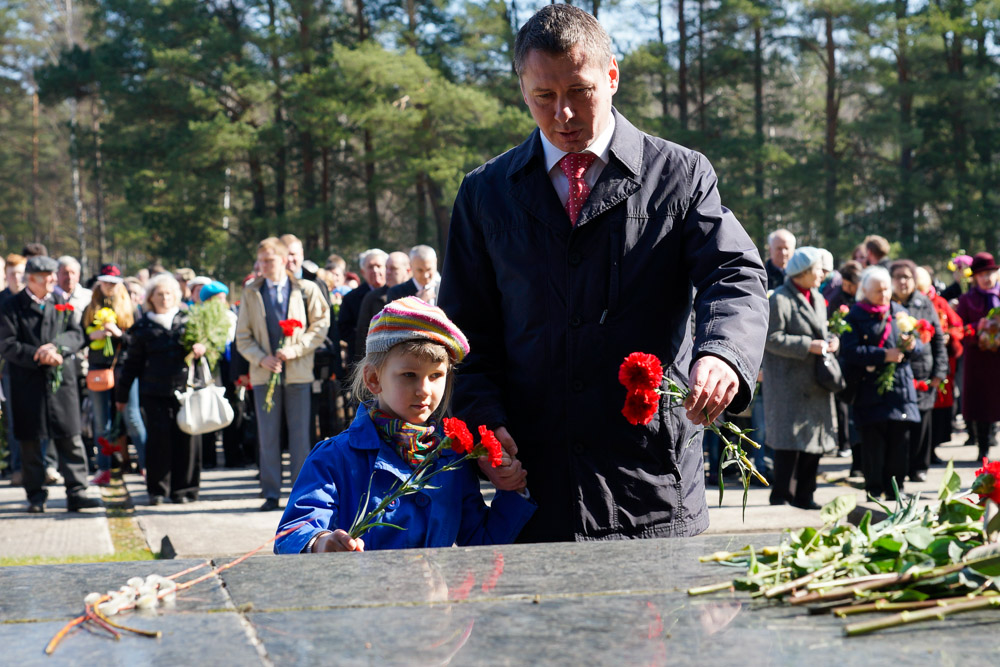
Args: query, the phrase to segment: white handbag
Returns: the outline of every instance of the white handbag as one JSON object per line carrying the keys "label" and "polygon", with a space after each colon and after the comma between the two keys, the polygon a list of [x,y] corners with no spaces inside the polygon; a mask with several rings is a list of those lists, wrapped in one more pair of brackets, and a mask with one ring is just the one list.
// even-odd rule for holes
{"label": "white handbag", "polygon": [[[211,383],[202,388],[194,388],[194,364],[190,364],[187,385],[183,392],[175,391],[180,407],[177,416],[178,427],[187,434],[196,435],[216,431],[228,426],[234,420],[234,412],[229,402],[225,397],[225,388]],[[207,383],[212,381],[207,361],[203,355],[201,359],[201,367]]]}

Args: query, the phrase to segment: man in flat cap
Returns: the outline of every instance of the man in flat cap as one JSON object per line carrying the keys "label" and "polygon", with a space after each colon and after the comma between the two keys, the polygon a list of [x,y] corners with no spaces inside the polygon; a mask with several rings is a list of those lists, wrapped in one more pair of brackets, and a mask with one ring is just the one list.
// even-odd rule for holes
{"label": "man in flat cap", "polygon": [[44,513],[47,494],[45,486],[45,469],[40,441],[47,437],[56,448],[67,495],[67,509],[72,512],[100,506],[99,500],[87,497],[85,450],[81,437],[78,389],[75,364],[63,362],[84,345],[83,332],[65,298],[54,293],[58,263],[47,255],[28,258],[25,269],[27,287],[7,301],[0,317],[0,356],[9,364],[12,390],[10,398],[15,434],[21,443],[23,482],[27,495],[30,513]]}

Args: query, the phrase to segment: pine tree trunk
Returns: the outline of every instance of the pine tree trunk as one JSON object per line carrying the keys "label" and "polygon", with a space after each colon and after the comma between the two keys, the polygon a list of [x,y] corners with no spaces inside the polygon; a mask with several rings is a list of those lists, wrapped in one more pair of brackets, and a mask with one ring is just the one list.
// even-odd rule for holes
{"label": "pine tree trunk", "polygon": [[837,201],[836,193],[838,181],[837,172],[836,140],[839,114],[837,92],[836,45],[834,39],[834,22],[832,13],[827,11],[825,17],[826,55],[826,102],[825,115],[826,119],[824,157],[825,186],[824,191],[824,213],[823,228],[825,240],[836,239],[839,231],[836,223]]}
{"label": "pine tree trunk", "polygon": [[678,0],[678,31],[679,35],[678,50],[678,93],[679,121],[683,130],[688,130],[688,85],[687,78],[688,74],[686,57],[687,53],[687,30],[685,14],[685,0]]}
{"label": "pine tree trunk", "polygon": [[428,178],[427,184],[430,201],[437,229],[437,247],[442,250],[446,247],[447,240],[450,223],[450,212],[448,208],[442,204],[443,193],[439,185],[432,179]]}
{"label": "pine tree trunk", "polygon": [[704,0],[698,0],[698,49],[697,53],[698,63],[698,103],[697,107],[699,120],[699,129],[703,139],[707,134],[707,118],[705,106],[705,100],[706,82],[704,60],[704,29],[703,25],[704,11]]}
{"label": "pine tree trunk", "polygon": [[331,193],[330,188],[330,149],[324,145],[321,151],[321,220],[322,248],[326,251],[330,246],[331,211],[330,200]]}
{"label": "pine tree trunk", "polygon": [[416,211],[416,232],[415,236],[417,244],[427,243],[429,239],[429,233],[427,215],[427,185],[426,187],[427,176],[425,172],[421,170],[416,175],[415,183]]}
{"label": "pine tree trunk", "polygon": [[92,130],[94,134],[94,154],[95,164],[94,168],[95,210],[98,232],[98,266],[103,265],[106,261],[108,254],[103,192],[103,164],[101,131],[99,114],[96,101],[92,105]]}
{"label": "pine tree trunk", "polygon": [[754,143],[755,147],[753,165],[753,175],[755,198],[753,206],[754,230],[757,234],[763,235],[765,231],[764,196],[765,189],[763,156],[764,152],[764,141],[763,58],[763,40],[761,19],[757,16],[754,20],[754,59],[753,66],[754,88]]}
{"label": "pine tree trunk", "polygon": [[913,169],[912,110],[914,97],[910,85],[910,68],[908,58],[908,39],[904,23],[908,15],[908,0],[895,0],[897,37],[897,73],[900,145],[899,169],[900,193],[898,204],[898,219],[900,238],[908,243],[914,241],[914,201],[912,181]]}
{"label": "pine tree trunk", "polygon": [[34,231],[34,238],[35,242],[41,242],[41,227],[39,223],[38,202],[39,174],[39,98],[36,90],[32,95],[32,162],[31,185],[32,227]]}
{"label": "pine tree trunk", "polygon": [[662,54],[664,62],[660,63],[660,93],[661,115],[665,117],[669,115],[669,89],[667,73],[666,52],[667,54],[664,24],[664,0],[657,0],[657,22],[658,36],[662,49]]}
{"label": "pine tree trunk", "polygon": [[[276,45],[272,43],[270,49],[270,63],[275,86],[274,103],[274,123],[279,135],[275,152],[274,176],[275,180],[275,215],[280,218],[284,216],[285,210],[287,159],[285,140],[283,112],[283,101],[281,81],[281,70]],[[274,0],[268,0],[269,34],[272,42],[276,39],[277,32],[275,4]],[[261,185],[259,214],[262,218],[265,213],[264,201],[263,181],[259,180]],[[255,213],[258,209],[255,191]]]}
{"label": "pine tree trunk", "polygon": [[363,132],[363,141],[364,151],[363,155],[365,187],[368,214],[369,230],[369,241],[371,246],[377,246],[380,238],[380,222],[377,207],[375,184],[375,170],[373,145],[370,131],[366,129]]}
{"label": "pine tree trunk", "polygon": [[79,148],[77,134],[78,129],[77,116],[77,103],[76,99],[70,99],[71,110],[70,125],[70,145],[71,167],[72,193],[74,205],[77,237],[78,242],[81,268],[81,275],[89,275],[87,256],[86,223],[86,211],[83,204],[80,178],[79,157]]}

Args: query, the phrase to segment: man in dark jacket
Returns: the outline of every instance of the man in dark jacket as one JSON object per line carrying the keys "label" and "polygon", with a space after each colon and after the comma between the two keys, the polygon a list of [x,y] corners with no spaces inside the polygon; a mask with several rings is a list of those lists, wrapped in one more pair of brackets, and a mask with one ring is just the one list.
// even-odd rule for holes
{"label": "man in dark jacket", "polygon": [[912,481],[925,481],[932,460],[931,429],[931,419],[938,388],[948,375],[948,357],[937,311],[929,298],[916,289],[916,264],[910,260],[903,259],[892,262],[890,270],[893,286],[893,300],[903,306],[912,317],[925,320],[934,327],[933,334],[923,347],[921,353],[911,356],[910,362],[914,377],[920,421],[912,424],[909,443],[909,476]]}
{"label": "man in dark jacket", "polygon": [[779,229],[772,232],[768,236],[767,242],[769,257],[765,264],[765,268],[767,275],[767,287],[769,291],[776,289],[785,283],[785,269],[796,248],[796,237],[786,229]]}
{"label": "man in dark jacket", "polygon": [[[344,296],[339,311],[337,322],[339,333],[339,340],[344,342],[347,348],[346,355],[349,370],[357,358],[358,351],[355,349],[359,314],[362,301],[371,290],[382,288],[385,284],[385,263],[388,255],[380,249],[371,249],[361,254],[360,263],[364,282],[356,288]],[[363,356],[364,350],[359,352]]]}
{"label": "man in dark jacket", "polygon": [[40,440],[47,438],[56,446],[67,495],[67,509],[72,512],[101,505],[98,500],[86,497],[86,462],[84,445],[80,435],[80,414],[75,363],[64,363],[85,344],[83,332],[63,298],[55,294],[57,262],[45,255],[28,258],[25,269],[27,280],[26,288],[9,299],[0,315],[0,354],[10,366],[11,394],[10,398],[15,435],[20,442],[23,479],[31,513],[44,513],[47,494],[45,486],[45,467]]}
{"label": "man in dark jacket", "polygon": [[[460,189],[453,213],[439,303],[469,337],[472,352],[457,376],[455,409],[471,426],[488,425],[519,463],[485,471],[499,488],[518,488],[530,470],[530,491],[539,509],[519,538],[525,542],[695,535],[709,526],[698,426],[716,418],[727,405],[738,411],[748,406],[761,360],[767,325],[764,270],[756,247],[731,212],[721,205],[714,171],[702,155],[639,131],[610,106],[620,76],[607,34],[591,15],[568,4],[544,6],[517,34],[514,59],[525,100],[539,128],[522,144],[468,174]],[[626,395],[617,378],[619,364],[633,350],[657,355],[672,378],[692,385],[686,419],[662,399],[659,414],[646,426],[631,426],[620,413]],[[694,341],[689,328],[692,302],[696,313]]]}
{"label": "man in dark jacket", "polygon": [[437,272],[437,253],[432,247],[425,245],[418,245],[411,248],[409,255],[412,278],[390,288],[386,295],[386,301],[389,302],[409,296],[415,296],[432,305],[436,305],[437,295],[441,278]]}

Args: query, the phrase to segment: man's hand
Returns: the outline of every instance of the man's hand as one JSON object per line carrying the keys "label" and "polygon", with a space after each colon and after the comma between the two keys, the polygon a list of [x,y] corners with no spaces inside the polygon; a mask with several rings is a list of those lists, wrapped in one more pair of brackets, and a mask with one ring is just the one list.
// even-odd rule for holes
{"label": "man's hand", "polygon": [[706,426],[714,422],[735,397],[739,388],[739,379],[735,371],[724,361],[717,357],[706,355],[697,360],[691,370],[690,393],[684,404],[688,419],[696,425]]}
{"label": "man's hand", "polygon": [[819,339],[815,339],[810,342],[809,351],[810,354],[819,355],[823,355],[827,351],[828,345],[826,341]]}
{"label": "man's hand", "polygon": [[904,361],[904,355],[903,351],[898,348],[889,348],[884,350],[885,356],[885,363],[898,363]]}
{"label": "man's hand", "polygon": [[279,360],[283,362],[288,361],[290,357],[288,355],[287,351],[283,348],[278,350],[277,350],[274,356]]}
{"label": "man's hand", "polygon": [[504,461],[502,465],[495,468],[490,465],[487,458],[479,458],[478,463],[482,471],[493,485],[499,490],[519,491],[526,487],[526,481],[527,471],[522,468],[520,461],[515,458],[518,449],[513,439],[506,428],[502,426],[494,431],[504,450]]}
{"label": "man's hand", "polygon": [[333,532],[321,535],[312,546],[312,552],[316,553],[325,552],[344,552],[353,551],[364,552],[364,541],[360,538],[351,538],[347,532],[341,529],[338,529]]}
{"label": "man's hand", "polygon": [[838,336],[833,336],[828,343],[828,351],[832,354],[836,354],[839,349],[839,344],[840,344]]}
{"label": "man's hand", "polygon": [[42,358],[50,355],[56,352],[55,344],[47,343],[38,347],[33,357],[33,361],[40,364],[44,364]]}
{"label": "man's hand", "polygon": [[282,361],[275,356],[267,355],[260,363],[261,366],[273,373],[280,373],[282,369]]}

